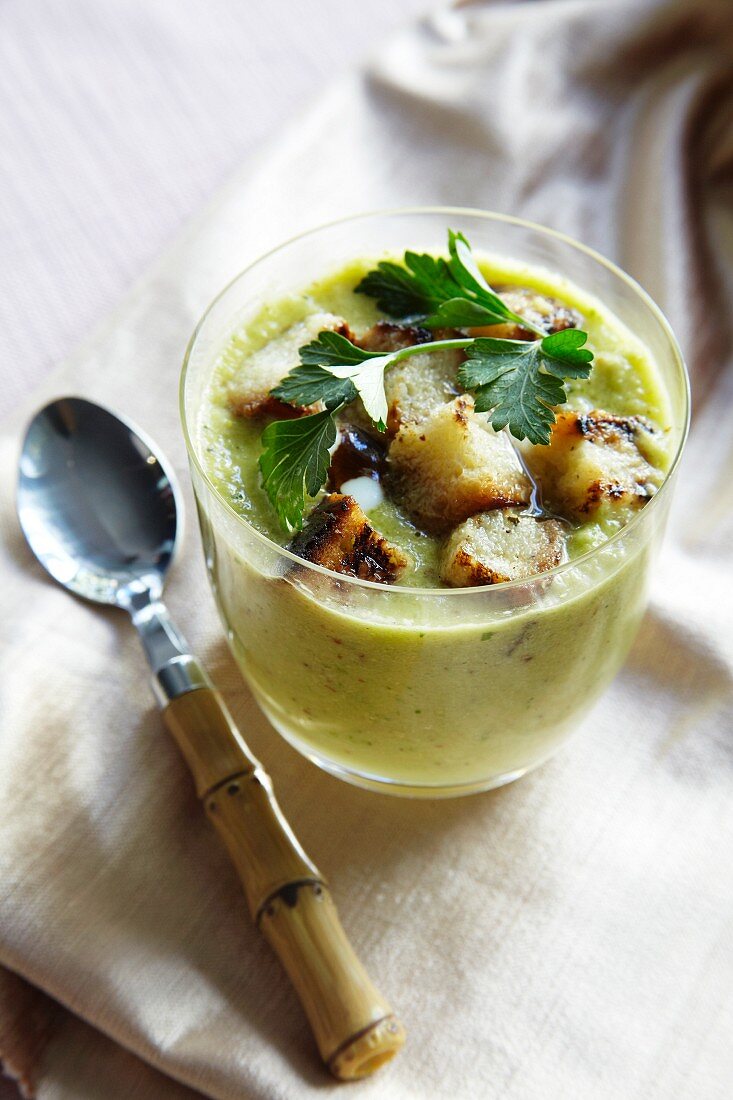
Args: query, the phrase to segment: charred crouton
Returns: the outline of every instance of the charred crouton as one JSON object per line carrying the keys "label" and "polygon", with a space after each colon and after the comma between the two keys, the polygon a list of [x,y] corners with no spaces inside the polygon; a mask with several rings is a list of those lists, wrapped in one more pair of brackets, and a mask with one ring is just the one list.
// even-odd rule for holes
{"label": "charred crouton", "polygon": [[318,312],[293,325],[280,335],[267,343],[264,347],[245,358],[229,386],[229,403],[234,415],[247,418],[271,417],[286,418],[299,416],[314,409],[296,408],[270,396],[270,392],[299,362],[299,349],[315,339],[324,330],[336,331],[350,338],[352,334],[344,321],[333,314]]}
{"label": "charred crouton", "polygon": [[360,477],[368,477],[379,481],[384,474],[386,467],[386,444],[383,436],[370,434],[352,425],[340,427],[338,444],[332,454],[328,475],[328,488],[333,491],[339,491],[344,483]]}
{"label": "charred crouton", "polygon": [[[457,371],[465,356],[462,350],[449,350],[417,354],[389,368],[385,376],[385,391],[388,405],[387,434],[391,438],[405,422],[417,422],[458,394]],[[363,349],[387,353],[434,340],[452,338],[461,335],[455,330],[441,330],[434,332],[415,326],[379,321],[356,341]],[[358,401],[345,411],[349,421],[368,430],[370,422]]]}
{"label": "charred crouton", "polygon": [[388,353],[421,343],[427,343],[434,339],[432,332],[428,329],[417,326],[386,321],[379,321],[355,341],[363,350]]}
{"label": "charred crouton", "polygon": [[453,531],[442,551],[440,563],[440,577],[449,587],[464,587],[489,585],[531,577],[552,568],[561,563],[565,555],[565,532],[560,521],[524,514],[516,508],[491,510],[471,517]]}
{"label": "charred crouton", "polygon": [[[543,330],[548,335],[569,328],[579,327],[582,319],[580,314],[566,306],[559,300],[527,288],[509,287],[501,290],[498,295],[511,310]],[[509,322],[500,324],[471,329],[472,334],[489,336],[506,339],[527,340],[537,339],[537,334],[530,329]]]}
{"label": "charred crouton", "polygon": [[528,503],[531,493],[531,483],[506,435],[494,431],[483,417],[475,414],[471,397],[463,396],[442,405],[423,421],[404,424],[393,440],[388,455],[388,484],[390,493],[407,511],[418,526],[431,533],[444,533],[477,512],[495,508]]}
{"label": "charred crouton", "polygon": [[333,493],[324,498],[313,510],[304,528],[291,542],[290,549],[302,558],[338,573],[386,584],[394,583],[409,563],[406,555],[376,532],[352,496]]}
{"label": "charred crouton", "polygon": [[529,469],[540,485],[544,503],[564,516],[581,521],[599,512],[626,518],[629,513],[641,507],[654,494],[662,479],[661,472],[648,461],[647,453],[654,451],[658,431],[642,417],[619,417],[597,410],[586,414],[570,411],[561,412],[557,417],[548,446],[534,446],[526,449],[525,454]]}

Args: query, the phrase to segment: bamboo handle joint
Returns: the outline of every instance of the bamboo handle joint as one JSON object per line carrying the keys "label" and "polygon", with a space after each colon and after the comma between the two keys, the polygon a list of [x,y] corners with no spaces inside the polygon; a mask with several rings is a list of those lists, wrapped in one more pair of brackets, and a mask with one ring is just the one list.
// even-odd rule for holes
{"label": "bamboo handle joint", "polygon": [[198,795],[238,871],[251,916],[281,961],[303,1005],[323,1060],[337,1079],[346,1080],[369,1075],[394,1056],[404,1043],[405,1032],[385,998],[377,991],[352,948],[341,925],[325,879],[303,850],[277,803],[269,776],[245,745],[220,697],[211,688],[201,688],[172,699],[165,711],[165,720],[193,775]]}

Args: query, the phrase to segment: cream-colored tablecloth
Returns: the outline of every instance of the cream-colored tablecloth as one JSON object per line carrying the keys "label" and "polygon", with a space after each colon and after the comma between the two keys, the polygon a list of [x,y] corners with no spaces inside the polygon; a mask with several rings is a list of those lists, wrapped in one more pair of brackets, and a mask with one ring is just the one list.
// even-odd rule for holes
{"label": "cream-colored tablecloth", "polygon": [[[265,246],[325,218],[383,204],[448,202],[516,212],[568,231],[613,257],[640,279],[668,312],[690,358],[696,397],[695,427],[649,612],[628,665],[570,748],[536,774],[493,794],[453,802],[416,804],[356,791],[316,771],[282,743],[257,712],[228,655],[207,588],[190,499],[187,539],[168,591],[171,609],[222,688],[248,738],[267,764],[298,835],[327,873],[354,944],[409,1026],[410,1046],[390,1068],[354,1090],[367,1099],[724,1100],[733,1091],[733,742],[731,738],[733,369],[730,359],[733,133],[733,6],[726,0],[549,0],[471,5],[438,14],[388,44],[367,72],[335,87],[233,183],[89,343],[22,411],[58,393],[77,392],[122,410],[159,440],[185,482],[185,457],[175,408],[178,366],[193,322],[219,286]],[[187,775],[154,710],[141,653],[124,617],[76,602],[47,580],[27,552],[13,518],[13,470],[23,424],[18,416],[2,430],[2,547],[0,816],[0,1043],[10,1068],[35,1084],[41,1100],[210,1097],[274,1100],[324,1095],[335,1089],[318,1065],[299,1004],[267,948],[250,926],[236,878],[200,812]]]}

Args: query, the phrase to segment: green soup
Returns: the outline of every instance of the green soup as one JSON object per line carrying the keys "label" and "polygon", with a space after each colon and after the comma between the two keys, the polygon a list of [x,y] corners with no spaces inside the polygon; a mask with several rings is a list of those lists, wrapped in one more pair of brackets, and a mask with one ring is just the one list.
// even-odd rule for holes
{"label": "green soup", "polygon": [[[259,702],[276,728],[303,752],[330,770],[360,783],[412,794],[452,794],[506,782],[549,756],[616,672],[628,649],[643,610],[648,566],[664,521],[666,503],[656,499],[619,535],[620,523],[609,516],[575,525],[568,542],[569,564],[549,574],[493,588],[437,591],[436,540],[418,532],[396,505],[386,499],[368,515],[375,528],[408,551],[415,565],[396,587],[379,586],[333,575],[278,550],[288,541],[261,486],[257,464],[262,424],[233,417],[227,399],[228,387],[245,357],[315,310],[340,315],[358,332],[381,317],[372,302],[352,289],[373,263],[373,258],[352,263],[294,295],[264,305],[254,319],[223,342],[213,363],[199,413],[196,446],[207,480],[194,476],[212,582],[235,654]],[[515,284],[558,298],[581,314],[596,359],[591,378],[570,386],[570,406],[585,411],[598,408],[617,415],[649,417],[661,430],[654,464],[663,472],[670,466],[669,400],[650,350],[598,301],[558,276],[520,266],[496,266],[486,261],[481,266],[492,285]]]}

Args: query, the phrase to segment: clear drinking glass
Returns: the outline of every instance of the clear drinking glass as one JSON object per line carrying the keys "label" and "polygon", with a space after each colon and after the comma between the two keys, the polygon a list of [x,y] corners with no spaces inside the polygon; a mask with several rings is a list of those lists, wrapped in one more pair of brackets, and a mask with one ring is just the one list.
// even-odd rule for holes
{"label": "clear drinking glass", "polygon": [[[679,347],[662,313],[632,278],[594,252],[560,234],[517,219],[473,210],[434,208],[368,214],[343,220],[301,235],[259,259],[232,282],[209,307],[189,345],[182,378],[182,415],[210,580],[235,658],[267,718],[289,743],[321,768],[361,786],[410,796],[447,796],[484,790],[511,781],[546,760],[571,733],[623,663],[644,609],[648,576],[663,532],[689,415],[688,380]],[[615,536],[585,555],[531,579],[480,588],[427,590],[377,584],[335,574],[301,559],[267,538],[231,508],[208,476],[200,452],[197,422],[215,359],[231,335],[269,301],[275,302],[356,257],[415,250],[443,251],[447,225],[464,233],[478,252],[558,273],[598,299],[647,345],[657,364],[671,409],[671,466],[665,481],[651,501]]]}

